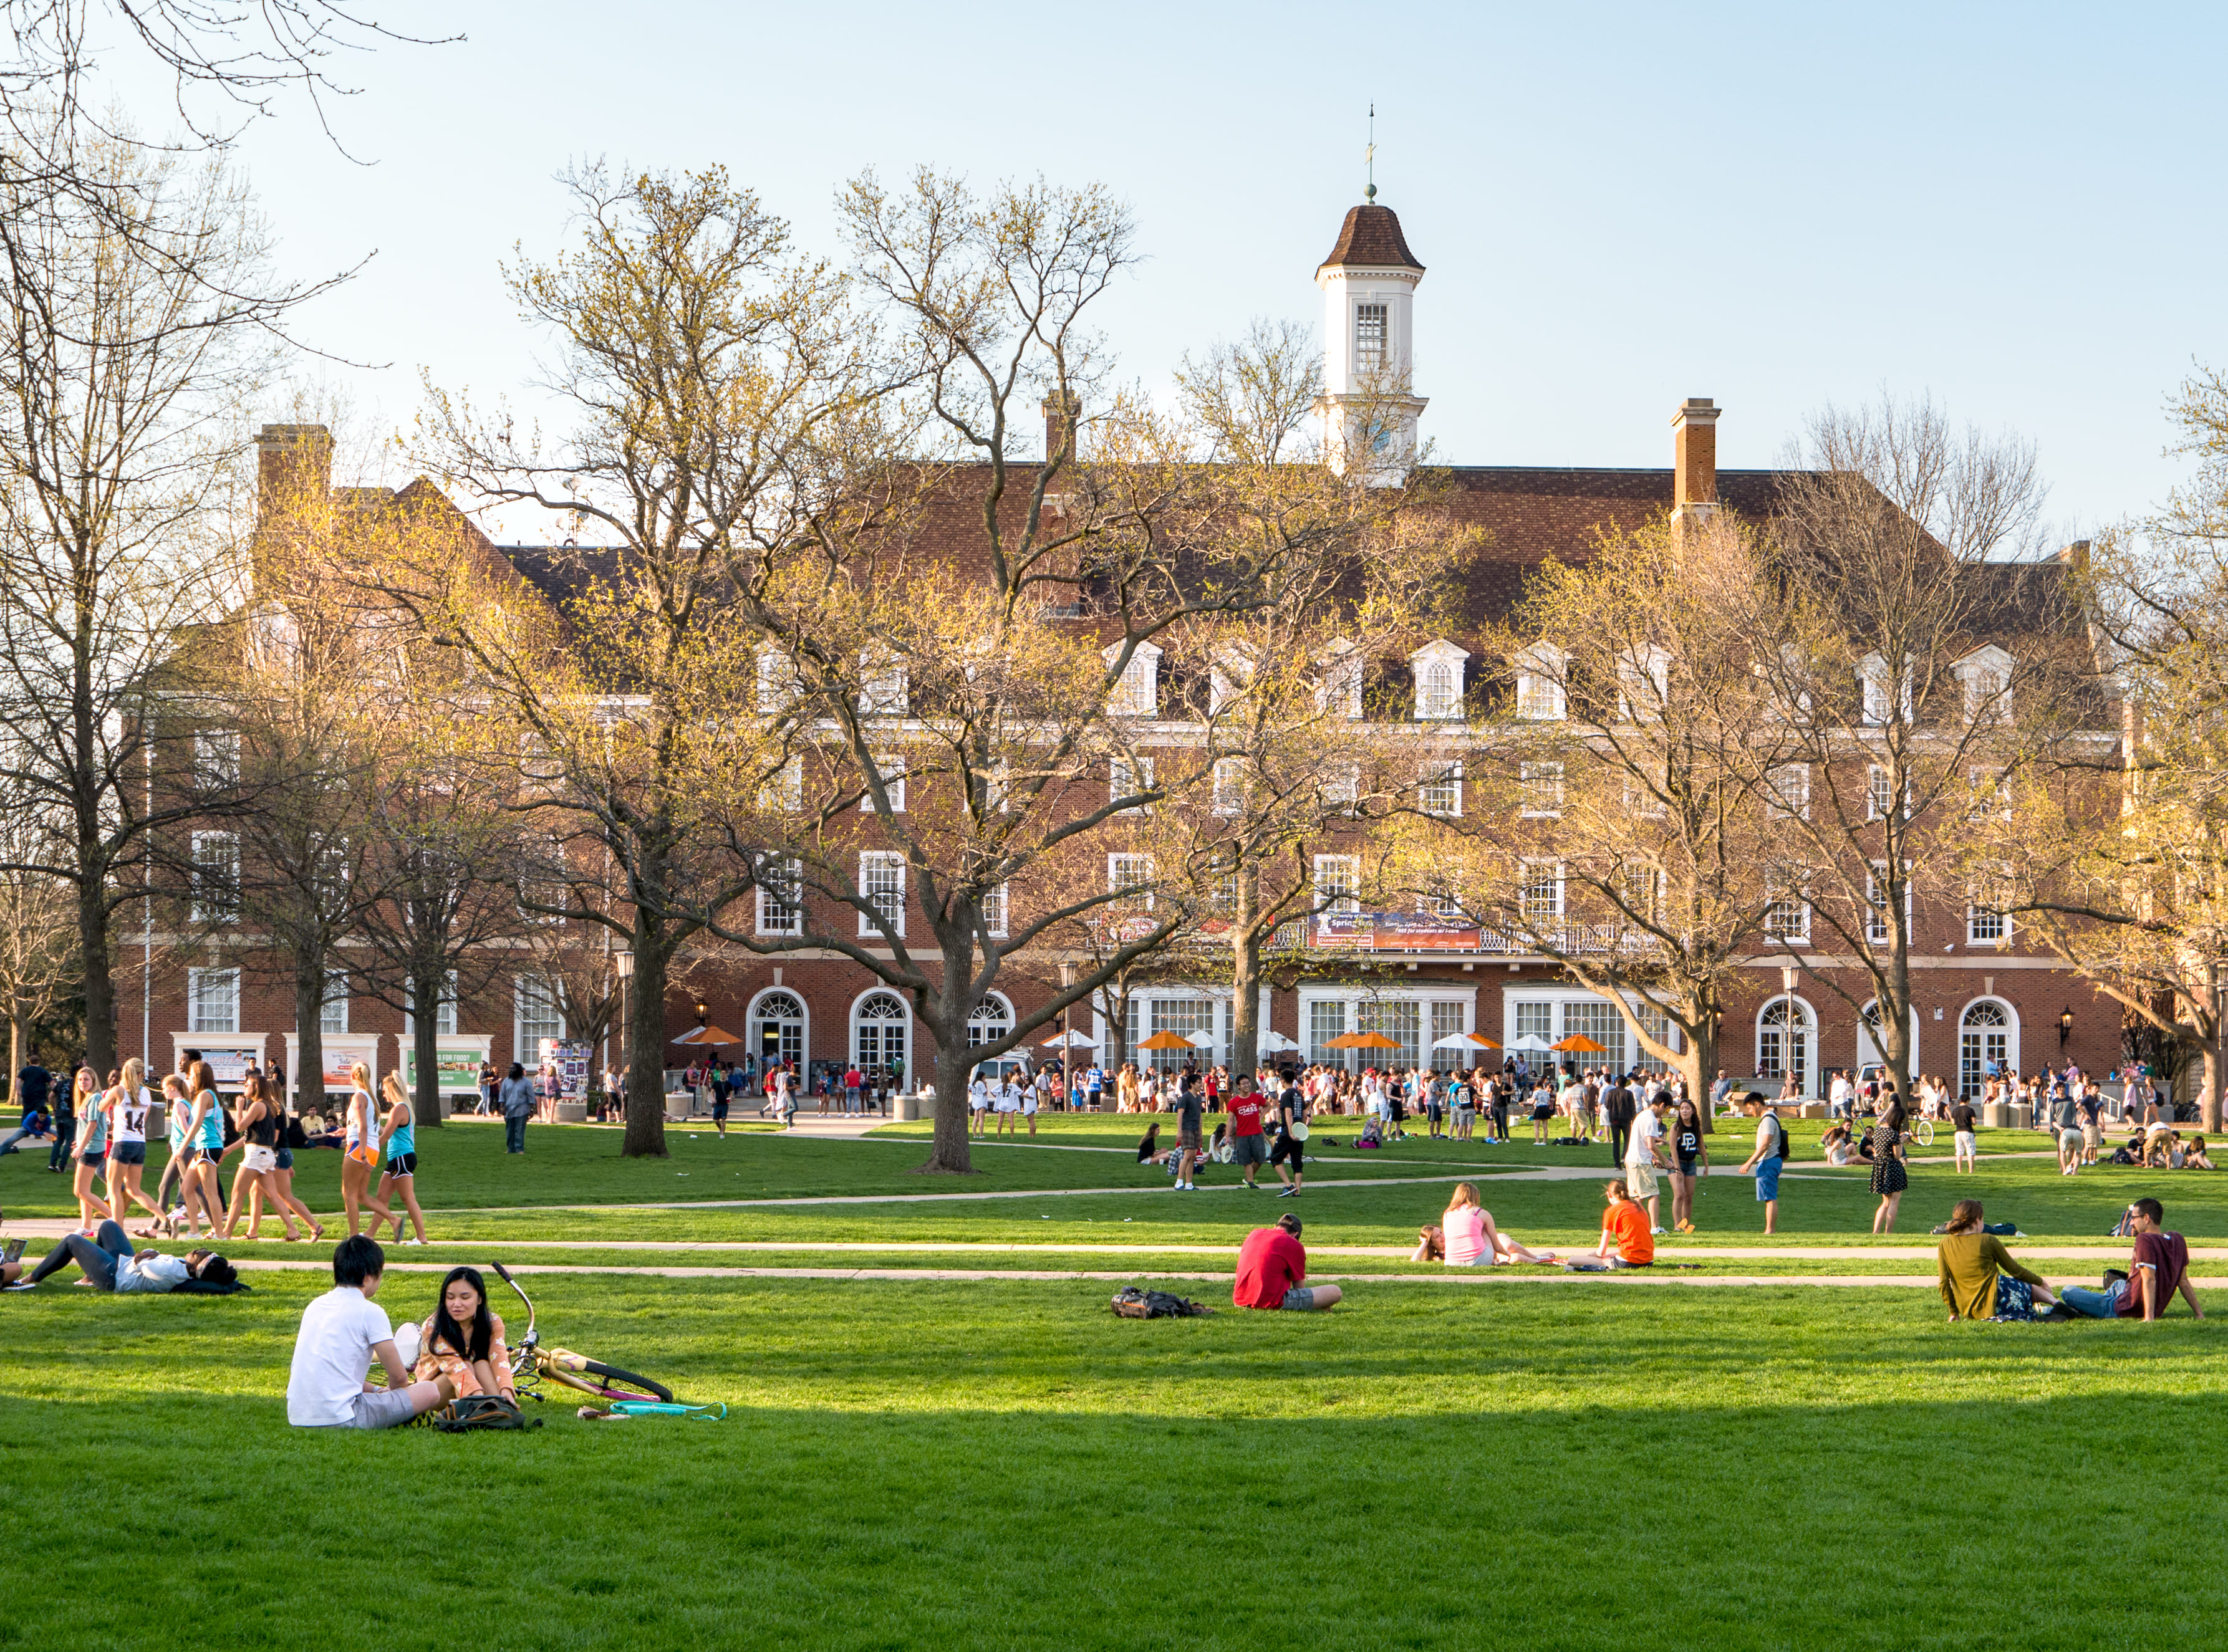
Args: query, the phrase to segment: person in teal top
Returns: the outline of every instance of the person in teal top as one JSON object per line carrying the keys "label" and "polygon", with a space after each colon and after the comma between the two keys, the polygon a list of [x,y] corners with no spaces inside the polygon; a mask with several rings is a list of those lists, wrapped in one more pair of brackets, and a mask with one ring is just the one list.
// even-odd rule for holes
{"label": "person in teal top", "polygon": [[[375,1203],[392,1214],[396,1241],[420,1247],[426,1243],[423,1214],[415,1196],[414,1182],[417,1161],[414,1137],[414,1109],[399,1074],[391,1072],[382,1081],[381,1092],[387,1110],[381,1139],[386,1152],[385,1168]],[[403,1241],[404,1216],[393,1211],[393,1201],[400,1196],[415,1231],[415,1237]]]}

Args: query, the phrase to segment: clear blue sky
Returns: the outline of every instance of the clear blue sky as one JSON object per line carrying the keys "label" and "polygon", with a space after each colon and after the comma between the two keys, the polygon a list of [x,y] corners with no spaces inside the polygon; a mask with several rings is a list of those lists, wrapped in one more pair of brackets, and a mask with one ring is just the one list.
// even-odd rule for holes
{"label": "clear blue sky", "polygon": [[362,408],[394,426],[416,410],[419,367],[479,398],[520,390],[535,346],[502,296],[496,265],[515,242],[547,252],[565,235],[556,173],[575,156],[674,169],[719,163],[832,254],[831,193],[861,167],[1104,182],[1133,204],[1149,262],[1105,304],[1103,322],[1128,374],[1159,386],[1177,359],[1266,316],[1317,316],[1312,273],[1360,189],[1365,105],[1378,104],[1378,185],[1429,271],[1418,296],[1418,385],[1440,457],[1464,463],[1668,465],[1670,411],[1690,393],[1719,400],[1721,464],[1765,465],[1822,403],[1931,392],[1956,415],[2035,439],[2064,533],[2142,509],[2175,479],[2161,405],[2194,358],[2228,362],[2228,191],[2218,119],[2228,8],[2026,5],[1164,5],[1082,6],[428,4],[414,0],[377,14],[396,27],[468,32],[463,45],[387,48],[348,67],[364,90],[336,115],[345,141],[375,164],[349,165],[295,106],[253,131],[242,151],[292,272],[313,274],[377,252],[364,275],[307,318],[311,338],[384,371],[344,375]]}

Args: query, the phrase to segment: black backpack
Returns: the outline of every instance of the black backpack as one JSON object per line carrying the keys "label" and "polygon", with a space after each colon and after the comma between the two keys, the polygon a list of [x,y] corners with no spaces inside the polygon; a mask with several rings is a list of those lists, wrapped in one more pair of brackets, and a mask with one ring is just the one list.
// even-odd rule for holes
{"label": "black backpack", "polygon": [[441,1432],[452,1432],[492,1430],[512,1431],[542,1426],[542,1419],[527,1419],[516,1402],[499,1395],[479,1394],[459,1398],[440,1413],[433,1413],[433,1426]]}
{"label": "black backpack", "polygon": [[1141,1319],[1167,1317],[1203,1317],[1214,1311],[1207,1306],[1168,1292],[1144,1290],[1134,1285],[1123,1288],[1110,1299],[1110,1310],[1117,1317]]}

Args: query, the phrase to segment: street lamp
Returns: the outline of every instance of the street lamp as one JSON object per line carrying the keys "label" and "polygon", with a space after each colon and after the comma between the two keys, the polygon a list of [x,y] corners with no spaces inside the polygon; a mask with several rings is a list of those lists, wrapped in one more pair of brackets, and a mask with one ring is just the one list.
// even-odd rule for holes
{"label": "street lamp", "polygon": [[2073,1012],[2069,1006],[2063,1010],[2058,1019],[2058,1038],[2062,1055],[2070,1036],[2074,1019]]}
{"label": "street lamp", "polygon": [[695,1001],[694,1008],[699,1027],[707,1024],[707,1006],[703,999],[700,998]]}
{"label": "street lamp", "polygon": [[[627,1011],[629,990],[635,960],[631,949],[622,949],[612,953],[611,960],[614,974],[618,982],[620,999],[618,1019],[622,1058],[621,1072],[630,1072],[631,1063],[631,1039]],[[617,1099],[622,1119],[625,1115],[624,1083],[623,1080],[620,1094]]]}

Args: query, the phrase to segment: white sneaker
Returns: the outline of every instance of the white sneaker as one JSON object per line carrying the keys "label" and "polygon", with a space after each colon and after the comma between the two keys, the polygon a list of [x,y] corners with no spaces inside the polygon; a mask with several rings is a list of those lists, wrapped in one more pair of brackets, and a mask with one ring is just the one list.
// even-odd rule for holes
{"label": "white sneaker", "polygon": [[1659,1225],[1651,1230],[1653,1235],[1664,1235],[1668,1231]]}

